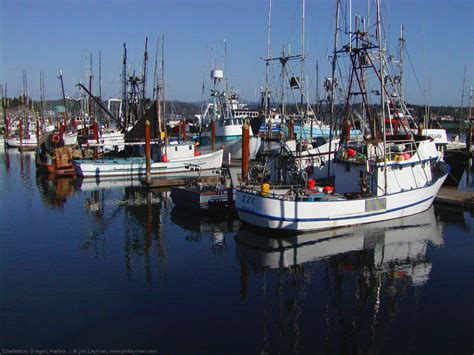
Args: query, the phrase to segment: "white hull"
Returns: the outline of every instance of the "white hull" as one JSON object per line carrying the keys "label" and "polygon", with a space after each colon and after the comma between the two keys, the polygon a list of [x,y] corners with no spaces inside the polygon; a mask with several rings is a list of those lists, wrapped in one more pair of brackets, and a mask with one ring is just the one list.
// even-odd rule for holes
{"label": "white hull", "polygon": [[[123,159],[107,159],[85,160],[78,160],[74,161],[76,172],[78,176],[87,177],[101,177],[124,176],[146,176],[146,163],[144,158],[125,158]],[[163,175],[185,173],[195,173],[198,171],[216,169],[222,168],[223,150],[191,157],[174,159],[168,162],[151,162],[151,175]]]}
{"label": "white hull", "polygon": [[7,147],[14,148],[18,148],[22,147],[27,148],[35,148],[37,145],[37,141],[35,136],[34,138],[24,139],[22,141],[20,145],[20,139],[18,138],[10,138],[6,140],[6,143]]}
{"label": "white hull", "polygon": [[335,228],[359,224],[376,222],[398,218],[419,213],[429,208],[446,177],[447,173],[437,179],[433,184],[414,189],[382,196],[349,200],[300,201],[286,200],[280,195],[274,195],[262,196],[255,192],[247,192],[243,189],[237,189],[235,205],[239,216],[244,222],[260,227],[271,229],[282,229],[290,231],[308,231]]}
{"label": "white hull", "polygon": [[98,141],[93,139],[88,139],[86,146],[98,146],[105,152],[113,151],[117,148],[118,152],[119,151],[123,150],[125,146],[125,135],[120,132],[106,132],[101,134]]}
{"label": "white hull", "polygon": [[[242,159],[242,139],[237,139],[235,140],[227,141],[221,144],[224,150],[224,155],[227,159],[230,153],[232,159]],[[250,159],[253,160],[255,159],[257,154],[259,151],[261,143],[261,138],[256,136],[251,136],[249,142],[250,140],[250,145],[249,149],[250,155]]]}

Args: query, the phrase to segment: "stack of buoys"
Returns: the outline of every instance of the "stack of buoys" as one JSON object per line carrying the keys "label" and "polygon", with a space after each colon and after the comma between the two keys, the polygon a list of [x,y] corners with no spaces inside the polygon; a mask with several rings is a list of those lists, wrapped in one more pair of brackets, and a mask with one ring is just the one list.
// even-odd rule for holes
{"label": "stack of buoys", "polygon": [[166,154],[162,154],[161,158],[161,162],[165,162],[164,163],[168,162],[168,159]]}
{"label": "stack of buoys", "polygon": [[323,187],[323,192],[327,194],[332,194],[334,191],[334,186],[330,185],[327,185]]}
{"label": "stack of buoys", "polygon": [[412,156],[408,153],[406,152],[402,154],[398,154],[394,156],[394,161],[406,161],[410,159],[411,157]]}

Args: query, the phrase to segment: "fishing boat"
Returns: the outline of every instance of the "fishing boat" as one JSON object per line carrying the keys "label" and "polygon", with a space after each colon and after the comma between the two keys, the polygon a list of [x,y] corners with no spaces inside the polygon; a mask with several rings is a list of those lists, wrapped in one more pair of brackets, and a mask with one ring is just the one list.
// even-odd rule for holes
{"label": "fishing boat", "polygon": [[223,170],[221,175],[208,177],[199,178],[184,186],[175,186],[171,188],[171,197],[174,203],[177,207],[196,211],[207,211],[215,213],[227,213],[234,205],[234,195],[235,187],[238,183],[238,168],[229,168]]}
{"label": "fishing boat", "polygon": [[[245,112],[242,107],[238,102],[238,97],[236,93],[232,91],[220,90],[219,84],[223,78],[223,70],[217,69],[211,70],[211,78],[214,82],[214,88],[212,91],[213,103],[209,103],[202,117],[201,124],[207,124],[209,129],[201,133],[199,137],[201,147],[211,147],[213,139],[216,147],[224,149],[224,156],[233,159],[242,159],[242,130],[246,117],[244,116]],[[250,144],[249,149],[250,159],[255,159],[261,144],[261,138],[257,135],[255,135],[250,126],[249,130],[250,134]]]}
{"label": "fishing boat", "polygon": [[57,132],[51,132],[43,135],[40,140],[40,143],[35,153],[35,161],[38,171],[48,173],[59,175],[75,175],[75,169],[73,164],[74,154],[73,148],[77,143],[77,133],[73,133],[61,135]]}
{"label": "fishing boat", "polygon": [[[441,160],[442,156],[432,138],[411,132],[405,103],[400,100],[394,100],[400,83],[389,76],[381,36],[373,37],[361,28],[350,31],[350,42],[344,46],[337,53],[346,55],[350,60],[350,73],[345,104],[341,115],[342,125],[339,147],[332,164],[335,178],[334,185],[318,186],[316,181],[302,177],[302,184],[290,186],[271,186],[265,182],[259,185],[251,183],[243,184],[237,188],[235,205],[239,216],[246,223],[263,228],[299,232],[333,228],[389,220],[422,212],[429,208],[449,172],[449,166]],[[363,138],[352,138],[350,134],[354,117],[366,117],[361,123],[365,130]],[[380,98],[380,112],[376,112],[368,103],[376,89]],[[396,127],[387,127],[385,117],[394,117],[404,123]],[[377,33],[381,35],[380,8],[378,5]],[[373,87],[367,80],[369,71],[377,80]],[[362,108],[362,113],[356,113],[356,106]],[[354,105],[355,95],[361,100]],[[377,38],[379,44],[373,43],[373,38]]]}
{"label": "fishing boat", "polygon": [[[152,146],[152,157],[150,165],[150,175],[167,175],[185,173],[192,175],[198,174],[201,171],[217,169],[221,169],[223,158],[223,149],[205,154],[196,153],[194,143],[176,143],[174,144],[157,144]],[[146,176],[146,161],[145,157],[130,157],[128,158],[111,158],[74,160],[75,171],[78,176],[87,177],[137,176]]]}

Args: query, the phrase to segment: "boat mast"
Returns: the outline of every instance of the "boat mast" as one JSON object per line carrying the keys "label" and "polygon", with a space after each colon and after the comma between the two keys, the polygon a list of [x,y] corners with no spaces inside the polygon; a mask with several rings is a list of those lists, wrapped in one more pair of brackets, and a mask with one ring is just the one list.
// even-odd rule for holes
{"label": "boat mast", "polygon": [[[334,91],[336,83],[335,75],[337,59],[337,55],[338,41],[337,42],[339,27],[339,18],[340,4],[340,0],[336,0],[336,21],[334,37],[333,50],[333,54],[331,66],[331,76],[329,84],[329,92],[330,116],[331,124],[330,122],[329,143],[329,151],[331,151],[332,142],[333,134],[333,127],[335,130],[336,121],[334,115]],[[328,177],[330,177],[331,165],[331,159],[328,159]],[[328,84],[325,88],[327,89]]]}
{"label": "boat mast", "polygon": [[142,88],[142,97],[141,114],[144,115],[146,111],[146,87],[147,71],[148,51],[147,52],[148,37],[146,37],[145,43],[144,58],[143,67]]}
{"label": "boat mast", "polygon": [[[300,84],[299,82],[300,90],[300,106],[303,107],[304,93],[304,71],[305,49],[305,0],[302,0],[302,20],[301,27],[302,25],[301,32],[301,65]],[[305,111],[306,112],[307,111],[307,107]]]}
{"label": "boat mast", "polygon": [[165,71],[164,50],[164,42],[165,42],[164,38],[164,34],[162,34],[162,51],[161,72],[161,84],[162,82],[161,89],[161,97],[163,104],[163,109],[162,111],[164,131],[165,139],[166,137],[166,114],[165,83]]}
{"label": "boat mast", "polygon": [[381,116],[380,120],[382,137],[383,137],[384,177],[384,184],[385,182],[384,191],[384,195],[388,194],[387,193],[387,165],[385,157],[386,153],[386,147],[385,108],[385,91],[384,82],[385,78],[384,59],[384,54],[382,37],[381,26],[381,15],[380,0],[377,0],[377,33],[379,50],[380,70],[380,85],[381,107]]}
{"label": "boat mast", "polygon": [[157,76],[158,60],[159,42],[159,35],[157,39],[155,58],[154,68],[153,83],[153,93],[152,102],[156,101],[155,100],[155,96],[157,88]]}
{"label": "boat mast", "polygon": [[40,71],[40,107],[41,117],[43,116],[44,106],[44,99],[43,82],[43,73],[44,72]]}
{"label": "boat mast", "polygon": [[[102,85],[101,68],[101,52],[99,49],[99,101],[103,102],[102,101]],[[102,113],[103,112],[99,111],[99,115],[102,119]]]}
{"label": "boat mast", "polygon": [[62,95],[64,107],[65,107],[65,113],[66,121],[68,121],[68,116],[66,102],[65,92],[64,88],[63,77],[62,71],[60,68],[58,79],[60,80],[61,86]]}
{"label": "boat mast", "polygon": [[123,46],[124,53],[123,51],[122,75],[122,117],[118,118],[121,119],[123,123],[123,127],[127,127],[129,122],[127,122],[127,99],[128,101],[127,94],[127,53],[126,44],[124,41]]}
{"label": "boat mast", "polygon": [[401,103],[405,103],[404,86],[404,43],[405,45],[404,30],[402,23],[400,26],[399,51],[399,72],[400,76],[399,81],[399,96]]}
{"label": "boat mast", "polygon": [[[270,100],[269,77],[269,69],[271,54],[271,22],[272,4],[272,0],[269,0],[268,4],[268,10],[267,33],[267,55],[265,61],[265,87],[262,93],[262,104],[264,111],[264,122],[266,121],[268,125],[268,138],[271,138],[272,132],[272,118],[270,112]],[[268,150],[271,144],[270,139],[268,141]]]}
{"label": "boat mast", "polygon": [[[90,53],[90,62],[89,81],[89,93],[90,91],[93,96],[93,91],[92,84],[93,80],[92,65],[92,53]],[[92,97],[90,97],[89,100],[89,108],[88,106],[89,112],[89,119],[93,118],[92,117]]]}
{"label": "boat mast", "polygon": [[467,67],[465,64],[464,68],[464,72],[462,88],[461,97],[461,108],[459,120],[461,121],[463,120],[464,106],[463,108],[465,92],[466,84],[466,77]]}
{"label": "boat mast", "polygon": [[320,101],[319,82],[319,62],[317,59],[316,64],[316,88],[315,93],[316,91],[315,104],[315,111],[319,113],[320,109],[319,107]]}

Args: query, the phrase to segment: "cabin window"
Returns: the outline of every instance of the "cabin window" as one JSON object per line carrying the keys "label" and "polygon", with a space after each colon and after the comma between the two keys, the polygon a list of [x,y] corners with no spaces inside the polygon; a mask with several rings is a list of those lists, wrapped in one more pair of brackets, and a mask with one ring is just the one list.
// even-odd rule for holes
{"label": "cabin window", "polygon": [[175,151],[179,150],[178,149],[178,147],[175,147]]}
{"label": "cabin window", "polygon": [[189,150],[192,150],[193,148],[193,146],[191,145],[189,145]]}
{"label": "cabin window", "polygon": [[225,122],[225,124],[226,126],[233,125],[233,120],[231,119],[227,119]]}

